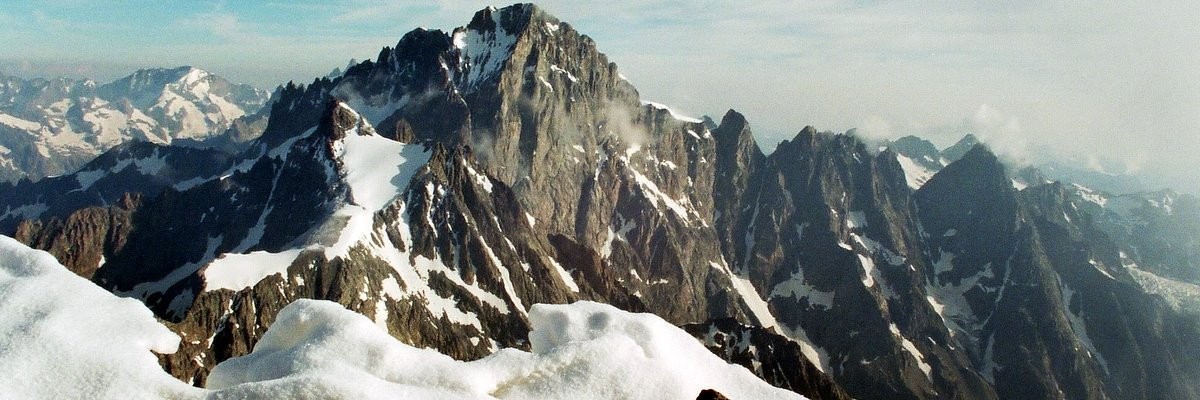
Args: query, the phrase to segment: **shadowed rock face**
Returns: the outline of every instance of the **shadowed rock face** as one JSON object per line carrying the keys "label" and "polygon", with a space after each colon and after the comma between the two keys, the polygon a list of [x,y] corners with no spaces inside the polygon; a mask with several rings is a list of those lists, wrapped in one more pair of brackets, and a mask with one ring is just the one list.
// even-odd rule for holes
{"label": "shadowed rock face", "polygon": [[14,183],[0,182],[0,207],[6,211],[0,214],[0,232],[11,233],[21,221],[27,219],[64,219],[77,210],[88,207],[105,207],[123,202],[126,193],[139,193],[152,198],[168,188],[184,189],[204,179],[210,179],[230,168],[233,156],[220,150],[167,146],[145,142],[131,142],[113,148],[88,162],[74,174],[52,177],[35,182],[24,180]]}
{"label": "shadowed rock face", "polygon": [[817,366],[807,359],[799,345],[793,341],[768,329],[743,324],[729,318],[710,321],[702,324],[691,324],[683,326],[685,330],[701,341],[715,354],[732,363],[744,366],[771,384],[797,392],[811,399],[850,399],[849,395],[827,375],[821,372]]}
{"label": "shadowed rock face", "polygon": [[96,207],[83,208],[70,214],[66,219],[53,218],[46,222],[26,220],[19,224],[13,233],[14,238],[33,247],[46,250],[52,254],[67,268],[81,277],[90,279],[113,253],[121,251],[125,245],[129,232],[132,228],[131,214],[140,204],[142,200],[141,195],[126,193],[118,204],[104,208]]}
{"label": "shadowed rock face", "polygon": [[[144,194],[116,207],[110,191],[36,214],[44,222],[15,223],[41,199],[81,188],[82,174],[23,186],[43,197],[14,197],[1,205],[21,241],[49,250],[76,271],[118,294],[141,299],[183,336],[180,352],[160,357],[171,374],[200,385],[216,362],[248,353],[284,305],[298,298],[331,299],[372,318],[394,337],[462,359],[480,358],[502,347],[528,348],[526,310],[531,304],[595,300],[633,311],[652,312],[686,328],[719,355],[747,367],[769,382],[817,398],[1192,398],[1196,397],[1198,319],[1148,292],[1127,266],[1144,258],[1123,249],[1105,225],[1064,185],[1044,184],[1017,191],[1005,167],[986,148],[963,142],[944,166],[914,193],[896,153],[873,151],[855,137],[804,129],[769,155],[762,154],[744,117],[730,110],[716,126],[673,114],[667,107],[641,102],[636,91],[587,37],[530,4],[479,11],[467,26],[448,32],[418,29],[340,76],[281,88],[261,138],[213,167],[175,175],[100,173],[94,185]],[[274,267],[240,289],[214,288],[230,262],[245,270]],[[116,164],[147,158],[115,155]],[[926,151],[918,141],[902,151]],[[382,206],[370,201],[386,193]]]}

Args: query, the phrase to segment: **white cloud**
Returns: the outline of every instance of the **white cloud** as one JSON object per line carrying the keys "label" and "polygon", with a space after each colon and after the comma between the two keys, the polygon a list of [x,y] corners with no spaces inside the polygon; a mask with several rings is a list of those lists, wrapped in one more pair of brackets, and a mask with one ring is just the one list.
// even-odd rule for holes
{"label": "white cloud", "polygon": [[862,137],[868,138],[872,140],[882,140],[899,137],[895,134],[890,122],[876,115],[871,115],[862,122],[857,125],[857,133]]}
{"label": "white cloud", "polygon": [[398,2],[386,2],[384,3],[373,3],[369,5],[363,5],[351,7],[332,17],[330,21],[337,24],[346,23],[353,23],[391,17],[410,6],[404,3]]}
{"label": "white cloud", "polygon": [[988,144],[994,152],[1005,158],[1020,163],[1026,163],[1030,161],[1029,145],[1026,136],[1017,117],[1006,114],[986,104],[981,104],[972,117],[966,120],[964,130],[977,135],[979,139]]}

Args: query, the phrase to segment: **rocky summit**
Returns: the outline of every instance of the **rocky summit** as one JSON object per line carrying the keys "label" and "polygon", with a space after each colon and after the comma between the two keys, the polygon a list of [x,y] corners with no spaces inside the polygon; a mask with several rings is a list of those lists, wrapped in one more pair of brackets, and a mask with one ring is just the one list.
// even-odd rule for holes
{"label": "rocky summit", "polygon": [[804,128],[769,154],[763,153],[745,117],[731,109],[717,123],[680,115],[668,107],[642,98],[590,38],[531,4],[481,10],[465,26],[448,31],[418,29],[337,76],[282,86],[268,109],[264,132],[236,153],[147,144],[118,147],[74,173],[0,192],[3,232],[55,255],[76,272],[114,293],[141,300],[183,338],[179,351],[159,359],[179,379],[201,386],[218,362],[251,352],[283,307],[297,299],[329,299],[368,317],[400,341],[467,361],[505,348],[529,349],[530,305],[590,300],[658,316],[685,329],[726,361],[744,366],[771,384],[814,398],[978,399],[1051,398],[1187,399],[1200,397],[1200,314],[1188,300],[1197,297],[1196,199],[1186,196],[1114,196],[1017,173],[971,136],[946,151],[913,137],[880,149],[854,136]]}

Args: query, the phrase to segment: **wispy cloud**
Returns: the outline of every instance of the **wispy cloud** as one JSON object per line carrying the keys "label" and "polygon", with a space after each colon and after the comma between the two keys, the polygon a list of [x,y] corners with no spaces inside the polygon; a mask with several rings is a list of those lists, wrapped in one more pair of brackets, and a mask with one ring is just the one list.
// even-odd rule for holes
{"label": "wispy cloud", "polygon": [[337,24],[368,21],[392,17],[411,6],[400,2],[388,2],[386,3],[359,6],[357,7],[351,7],[331,17],[330,21]]}
{"label": "wispy cloud", "polygon": [[201,13],[185,17],[180,20],[178,25],[182,27],[189,27],[203,31],[218,39],[240,43],[254,42],[262,39],[261,35],[249,30],[235,13],[222,11]]}
{"label": "wispy cloud", "polygon": [[53,17],[40,10],[34,10],[31,14],[38,25],[47,28],[59,30],[67,28],[69,24],[66,20]]}

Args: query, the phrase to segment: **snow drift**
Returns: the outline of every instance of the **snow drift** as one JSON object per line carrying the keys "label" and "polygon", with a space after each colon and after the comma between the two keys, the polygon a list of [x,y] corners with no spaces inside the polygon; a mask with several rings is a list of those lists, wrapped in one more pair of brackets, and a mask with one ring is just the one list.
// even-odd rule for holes
{"label": "snow drift", "polygon": [[177,380],[162,370],[151,351],[162,353],[175,352],[180,338],[158,322],[148,308],[137,300],[117,297],[90,282],[71,273],[46,252],[33,250],[8,237],[0,236],[0,393],[0,397],[17,399],[100,398],[173,398],[202,397],[202,391]]}
{"label": "snow drift", "polygon": [[702,389],[713,388],[734,398],[801,398],[797,395],[768,385],[742,367],[726,364],[685,333],[654,315],[626,313],[606,304],[580,302],[570,305],[535,305],[530,309],[532,353],[507,348],[483,359],[471,362],[459,362],[430,349],[418,349],[396,341],[367,318],[352,312],[333,302],[301,299],[285,308],[251,354],[220,363],[209,378],[209,387],[236,398],[265,394],[304,397],[390,398],[401,397],[431,398],[576,399],[693,399]]}
{"label": "snow drift", "polygon": [[628,313],[600,303],[580,302],[569,305],[534,305],[529,311],[531,353],[505,348],[482,360],[460,362],[430,349],[418,349],[395,340],[367,318],[328,301],[300,300],[286,306],[251,354],[219,364],[208,379],[209,389],[194,388],[164,373],[151,352],[168,353],[176,350],[180,338],[156,321],[148,309],[135,300],[119,298],[66,270],[48,253],[30,249],[10,238],[0,236],[0,393],[18,398],[275,398],[576,399],[692,399],[703,389],[713,388],[733,398],[802,398],[797,394],[768,385],[742,367],[724,363],[686,333],[654,315]]}

